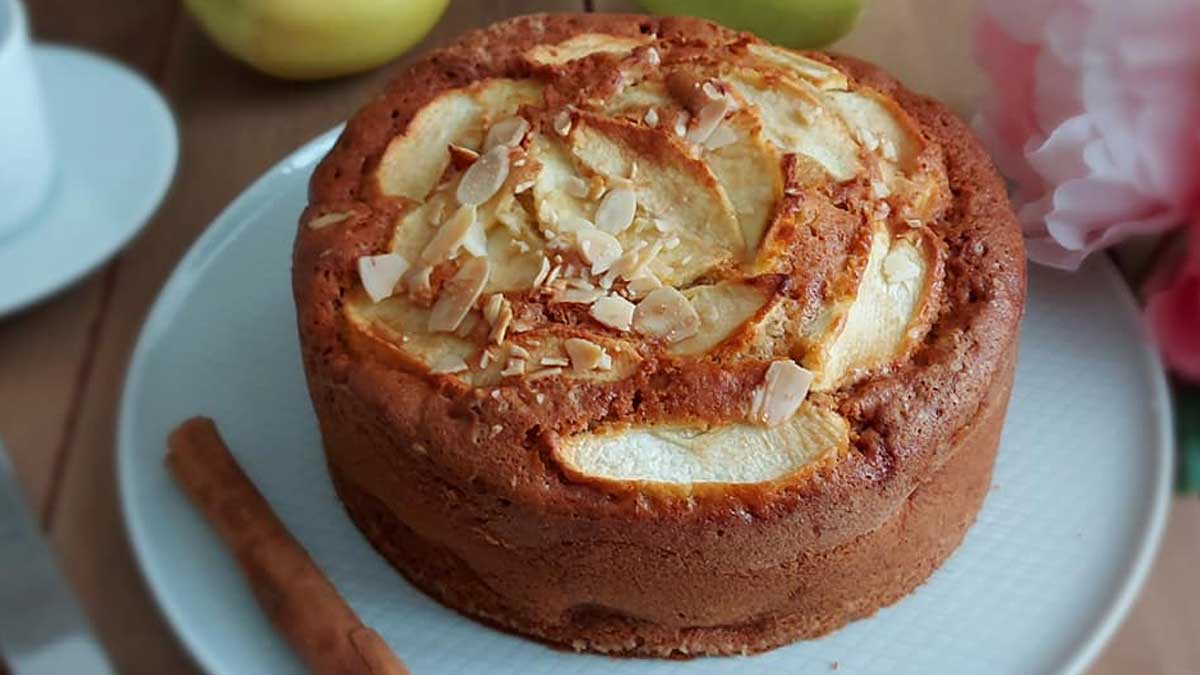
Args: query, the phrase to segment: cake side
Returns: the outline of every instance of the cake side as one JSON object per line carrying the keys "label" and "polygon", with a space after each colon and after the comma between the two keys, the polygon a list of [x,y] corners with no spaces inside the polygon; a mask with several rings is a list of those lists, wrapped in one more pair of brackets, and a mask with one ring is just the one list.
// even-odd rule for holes
{"label": "cake side", "polygon": [[[578,35],[609,34],[640,42],[647,35],[678,41],[682,50],[754,41],[702,22],[631,17],[536,17],[521,18],[472,34],[414,67],[358,115],[316,174],[296,246],[294,275],[304,362],[332,470],[349,510],[377,546],[417,583],[459,609],[549,640],[599,650],[650,654],[729,653],[763,648],[833,628],[904,595],[948,554],[978,507],[998,435],[1024,291],[1021,243],[998,178],[967,130],[941,106],[904,90],[875,68],[849,59],[807,55],[892,98],[915,123],[947,178],[946,204],[925,224],[936,237],[937,289],[924,330],[893,364],[821,390],[819,375],[811,404],[845,420],[845,447],[764,481],[661,483],[592,477],[610,466],[578,463],[562,449],[581,419],[639,421],[633,403],[644,390],[670,392],[661,409],[719,425],[741,418],[766,366],[709,361],[654,374],[623,390],[620,380],[593,389],[559,378],[480,385],[419,370],[363,336],[346,308],[360,291],[354,268],[361,257],[389,249],[397,223],[412,205],[379,195],[374,179],[392,141],[437,94],[493,75],[523,76],[533,71],[523,55],[538,44],[557,45]],[[811,242],[796,246],[814,262],[789,278],[795,299],[826,303],[836,280],[830,261],[862,270],[870,264],[868,241],[840,260]],[[855,550],[861,563],[901,541],[912,542],[892,575],[854,599],[839,580]],[[471,570],[487,592],[424,567],[401,550],[427,551]],[[941,486],[975,486],[913,518],[897,518]],[[333,214],[346,216],[324,228],[311,225]],[[697,580],[742,579],[740,584]]]}

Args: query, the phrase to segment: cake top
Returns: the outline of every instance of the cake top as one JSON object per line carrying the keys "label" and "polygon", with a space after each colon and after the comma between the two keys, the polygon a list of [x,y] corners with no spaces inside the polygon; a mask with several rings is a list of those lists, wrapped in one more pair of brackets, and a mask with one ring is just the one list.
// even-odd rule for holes
{"label": "cake top", "polygon": [[358,220],[386,221],[386,240],[359,251],[341,307],[352,350],[459,396],[501,401],[511,389],[530,394],[533,406],[567,395],[586,413],[544,424],[561,467],[576,478],[673,484],[754,483],[776,479],[847,451],[856,432],[838,404],[859,381],[886,376],[909,359],[941,312],[947,251],[933,225],[946,215],[951,199],[943,151],[891,94],[858,81],[824,55],[794,52],[726,31],[708,36],[574,30],[515,49],[503,67],[428,90],[378,144],[377,156],[365,163],[352,200],[316,202],[303,217],[307,230],[353,228]]}

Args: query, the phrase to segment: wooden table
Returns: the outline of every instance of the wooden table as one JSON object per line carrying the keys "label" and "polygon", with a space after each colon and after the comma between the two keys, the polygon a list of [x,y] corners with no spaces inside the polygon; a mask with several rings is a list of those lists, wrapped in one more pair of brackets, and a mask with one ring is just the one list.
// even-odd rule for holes
{"label": "wooden table", "polygon": [[[149,304],[176,261],[212,218],[256,176],[293,148],[348,116],[387,77],[384,71],[324,83],[294,84],[259,76],[219,53],[200,33],[176,0],[29,0],[35,35],[42,39],[72,43],[107,53],[141,71],[165,92],[179,120],[182,145],[179,170],[169,198],[143,234],[116,259],[52,301],[0,322],[0,431],[14,456],[17,472],[95,626],[122,674],[197,672],[155,608],[131,556],[119,514],[114,477],[114,427],[120,389],[130,352]],[[1177,498],[1164,545],[1150,581],[1128,620],[1091,672],[1095,674],[1200,672],[1200,589],[1196,572],[1200,558],[1200,502]],[[858,30],[838,47],[880,62],[916,88],[944,99],[962,114],[968,114],[981,84],[969,57],[967,29],[971,0],[875,0]],[[421,49],[444,41],[463,30],[514,14],[539,10],[580,11],[584,0],[453,0],[451,9]],[[633,9],[629,2],[597,0],[597,10]]]}

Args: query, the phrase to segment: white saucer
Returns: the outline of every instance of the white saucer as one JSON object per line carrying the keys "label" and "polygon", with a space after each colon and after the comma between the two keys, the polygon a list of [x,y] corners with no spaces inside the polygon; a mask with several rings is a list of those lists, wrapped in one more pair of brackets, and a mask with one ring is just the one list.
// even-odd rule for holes
{"label": "white saucer", "polygon": [[162,200],[174,174],[178,155],[178,139],[174,119],[164,100],[148,82],[125,66],[88,52],[60,46],[37,45],[32,49],[57,160],[55,182],[45,202],[28,224],[0,239],[0,316],[12,313],[69,285],[114,255],[145,225]]}
{"label": "white saucer", "polygon": [[472,622],[417,592],[379,557],[347,518],[330,484],[301,366],[290,283],[292,240],[312,169],[336,139],[336,129],[301,148],[254,183],[218,217],[174,271],[145,322],[126,380],[118,426],[118,478],[126,527],[145,577],[166,617],[197,662],[212,675],[306,672],[260,611],[230,555],[172,482],[162,464],[168,431],[190,415],[214,416],[247,474],[359,614],[421,675],[741,675],[753,673],[819,673],[855,674],[984,675],[1079,673],[1093,659],[1126,612],[1148,570],[1162,531],[1171,488],[1172,452],[1167,390],[1161,366],[1147,344],[1134,300],[1109,263],[1094,259],[1075,275],[1032,268],[1017,374],[991,492],[960,549],[917,591],[896,605],[820,640],[795,644],[756,657],[685,661],[615,660],[561,652]]}

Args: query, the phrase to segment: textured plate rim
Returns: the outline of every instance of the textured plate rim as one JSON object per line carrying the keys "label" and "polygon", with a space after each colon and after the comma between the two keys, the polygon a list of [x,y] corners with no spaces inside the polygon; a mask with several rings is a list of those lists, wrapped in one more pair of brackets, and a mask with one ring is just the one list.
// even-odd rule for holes
{"label": "textured plate rim", "polygon": [[[222,244],[245,222],[240,213],[270,196],[271,184],[297,170],[306,170],[334,144],[344,125],[338,125],[305,143],[270,168],[242,191],[204,230],[173,269],[147,313],[127,367],[118,416],[116,464],[121,515],[136,563],[162,616],[194,662],[211,675],[223,675],[220,661],[208,645],[188,630],[183,611],[161,590],[172,583],[146,564],[149,548],[141,513],[133,507],[130,489],[135,462],[131,445],[134,434],[134,414],[131,404],[142,390],[141,372],[157,326],[169,321],[177,308],[171,298],[192,281],[187,274],[208,256],[218,254]],[[1148,340],[1140,341],[1143,370],[1148,377],[1151,393],[1149,404],[1157,419],[1153,500],[1142,522],[1135,553],[1120,585],[1080,640],[1073,645],[1069,657],[1053,671],[1065,675],[1078,675],[1092,663],[1127,616],[1149,574],[1162,539],[1170,505],[1173,468],[1172,416],[1166,377],[1160,359]],[[1141,314],[1133,294],[1107,258],[1101,266],[1116,292],[1117,311],[1135,316]]]}

